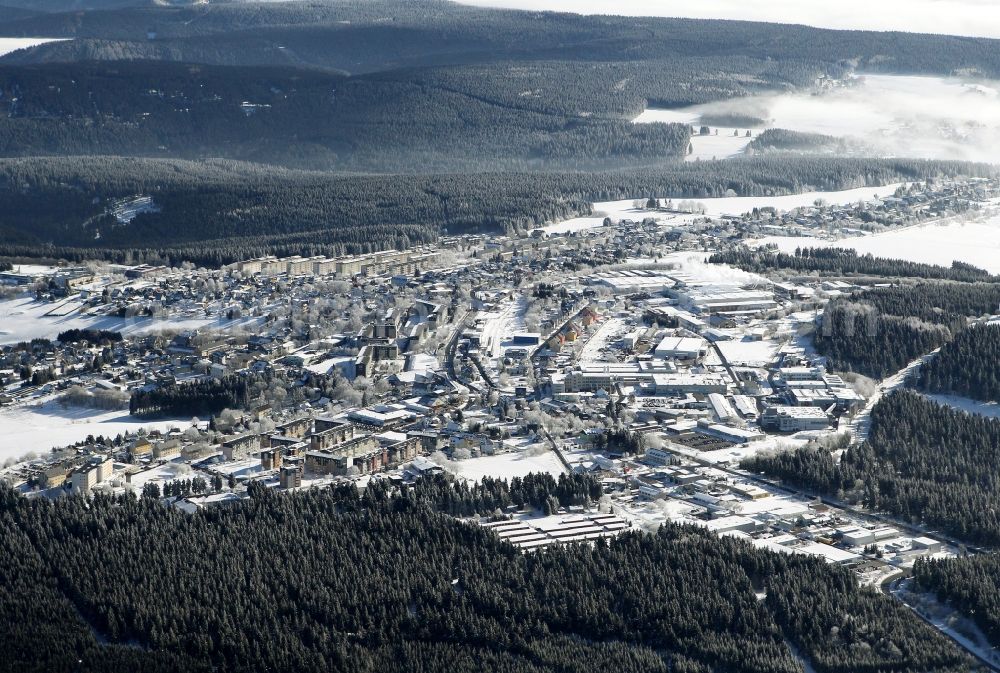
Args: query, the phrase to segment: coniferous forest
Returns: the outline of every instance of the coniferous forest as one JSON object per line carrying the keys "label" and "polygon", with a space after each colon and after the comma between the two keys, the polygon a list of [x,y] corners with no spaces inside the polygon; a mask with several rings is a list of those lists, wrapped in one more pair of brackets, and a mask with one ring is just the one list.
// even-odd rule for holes
{"label": "coniferous forest", "polygon": [[155,387],[136,388],[130,395],[129,414],[144,416],[164,415],[169,416],[204,416],[218,413],[227,408],[234,409],[245,409],[249,406],[253,389],[265,385],[267,381],[264,375],[233,374],[217,379],[207,379]]}
{"label": "coniferous forest", "polygon": [[943,347],[937,355],[921,367],[919,374],[919,385],[921,389],[931,392],[957,395],[987,402],[1000,400],[1000,326],[992,324],[974,326],[961,332],[951,341]]}
{"label": "coniferous forest", "polygon": [[948,603],[973,620],[994,646],[1000,646],[1000,556],[994,553],[968,556],[950,559],[920,559],[914,565],[913,574],[918,588],[933,593],[939,601]]}
{"label": "coniferous forest", "polygon": [[859,254],[851,249],[831,247],[821,248],[799,248],[792,254],[773,251],[766,248],[753,249],[743,246],[712,254],[708,260],[713,263],[728,264],[748,271],[760,273],[766,271],[787,269],[796,272],[818,272],[825,275],[852,275],[903,278],[937,279],[970,282],[991,280],[991,275],[983,270],[957,261],[948,267],[892,258],[877,257],[870,254]]}
{"label": "coniferous forest", "polygon": [[361,495],[352,485],[286,494],[255,486],[246,502],[187,515],[150,498],[97,496],[93,499],[27,500],[7,490],[0,492],[0,603],[4,669],[26,671],[207,670],[224,671],[577,671],[800,672],[803,658],[821,673],[969,671],[974,664],[951,643],[919,621],[903,606],[871,588],[861,588],[849,571],[805,556],[776,554],[696,529],[667,525],[655,534],[631,532],[595,545],[556,547],[526,555],[477,526],[454,519],[441,511],[489,512],[518,500],[539,501],[546,493],[568,504],[600,495],[591,485],[546,477],[509,484],[491,481],[471,490],[438,477],[398,493],[376,480]]}
{"label": "coniferous forest", "polygon": [[995,546],[1000,542],[1000,420],[967,413],[929,400],[918,393],[903,390],[883,398],[872,410],[869,437],[861,445],[847,448],[838,463],[828,451],[810,447],[746,460],[743,465],[750,470],[762,472],[812,491],[860,503],[875,510],[887,512],[903,520],[923,523],[972,544]]}
{"label": "coniferous forest", "polygon": [[850,297],[833,299],[827,305],[813,336],[817,351],[829,358],[830,366],[837,371],[856,372],[880,379],[899,371],[915,359],[941,346],[965,329],[969,319],[992,314],[1000,304],[1000,283],[962,283],[930,282],[870,289],[853,293]]}

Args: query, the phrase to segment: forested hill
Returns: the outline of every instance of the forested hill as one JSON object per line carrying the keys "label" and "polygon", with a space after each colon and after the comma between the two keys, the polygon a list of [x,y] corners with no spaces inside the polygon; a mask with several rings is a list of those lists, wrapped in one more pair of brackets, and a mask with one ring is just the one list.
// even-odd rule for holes
{"label": "forested hill", "polygon": [[[590,213],[590,202],[648,197],[703,198],[735,193],[753,196],[788,194],[814,189],[833,190],[921,179],[938,175],[987,175],[996,170],[987,166],[954,162],[818,158],[756,159],[685,163],[659,169],[580,173],[524,173],[440,174],[421,176],[345,176],[226,161],[200,162],[102,157],[0,159],[0,255],[40,255],[76,259],[99,256],[114,260],[193,261],[213,266],[270,252],[282,254],[332,254],[390,248],[431,241],[442,233],[527,231],[542,223]],[[151,196],[156,210],[139,214],[127,224],[114,217],[115,201],[141,195]]]}
{"label": "forested hill", "polygon": [[142,61],[101,64],[96,63],[0,67],[0,156],[111,154],[187,158],[221,157],[319,169],[389,172],[418,172],[544,168],[593,169],[678,161],[687,147],[690,131],[686,125],[634,125],[626,120],[548,113],[502,100],[493,101],[458,82],[437,83],[431,74],[414,81],[402,76],[347,77],[289,68],[200,66]]}
{"label": "forested hill", "polygon": [[[212,3],[186,7],[126,7],[109,11],[52,13],[0,23],[0,35],[74,37],[76,42],[38,48],[17,58],[78,60],[82,54],[114,59],[121,50],[151,58],[194,61],[193,54],[209,59],[242,44],[241,53],[254,64],[267,53],[271,63],[298,63],[363,72],[412,65],[508,60],[652,61],[676,57],[745,57],[764,60],[849,63],[865,70],[947,74],[959,69],[976,68],[989,77],[1000,73],[1000,53],[994,40],[860,31],[836,31],[797,26],[745,22],[635,17],[585,16],[547,12],[524,12],[467,7],[439,0],[351,0],[334,2]],[[226,34],[239,39],[224,39],[225,49],[211,49]],[[88,40],[103,40],[101,45],[89,45]]]}
{"label": "forested hill", "polygon": [[1000,50],[992,40],[826,30],[741,22],[590,16],[471,8],[438,0],[346,0],[278,3],[216,3],[187,6],[133,6],[103,10],[0,15],[0,35],[73,38],[7,54],[0,69],[0,156],[104,154],[195,159],[221,157],[312,169],[363,172],[444,172],[478,170],[588,170],[655,165],[678,160],[688,149],[688,129],[680,125],[628,123],[646,107],[688,105],[774,91],[803,90],[822,76],[838,77],[855,68],[948,74],[958,70],[1000,76]]}

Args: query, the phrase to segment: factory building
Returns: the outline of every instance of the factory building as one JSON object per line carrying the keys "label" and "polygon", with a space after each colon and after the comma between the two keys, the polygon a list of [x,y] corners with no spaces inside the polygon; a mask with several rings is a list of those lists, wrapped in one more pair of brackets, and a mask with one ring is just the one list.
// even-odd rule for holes
{"label": "factory building", "polygon": [[766,429],[776,430],[782,432],[794,432],[808,430],[819,430],[828,429],[830,422],[829,417],[823,409],[816,407],[773,406],[765,409],[761,421],[761,426]]}

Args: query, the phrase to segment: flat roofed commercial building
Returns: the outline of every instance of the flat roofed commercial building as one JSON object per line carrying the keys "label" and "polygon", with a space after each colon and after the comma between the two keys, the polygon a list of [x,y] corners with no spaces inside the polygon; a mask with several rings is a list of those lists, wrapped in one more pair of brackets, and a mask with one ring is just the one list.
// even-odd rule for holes
{"label": "flat roofed commercial building", "polygon": [[806,430],[820,430],[828,428],[830,423],[829,417],[823,409],[816,407],[775,406],[766,408],[761,418],[762,427],[773,429],[783,432],[794,432]]}
{"label": "flat roofed commercial building", "polygon": [[652,378],[655,386],[655,394],[663,396],[681,395],[691,393],[707,394],[712,393],[726,393],[728,386],[728,380],[724,375],[714,374],[654,374]]}
{"label": "flat roofed commercial building", "polygon": [[671,359],[692,362],[699,360],[708,352],[707,342],[700,338],[667,336],[653,349],[656,356]]}

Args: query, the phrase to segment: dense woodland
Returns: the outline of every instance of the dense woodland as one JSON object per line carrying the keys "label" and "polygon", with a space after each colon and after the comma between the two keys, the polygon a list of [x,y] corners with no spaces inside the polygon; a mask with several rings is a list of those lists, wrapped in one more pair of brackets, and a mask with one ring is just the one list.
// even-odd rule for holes
{"label": "dense woodland", "polygon": [[[226,67],[140,61],[136,62],[55,64],[0,67],[0,156],[67,155],[115,155],[188,158],[220,157],[323,170],[422,173],[446,171],[550,168],[591,169],[674,162],[687,150],[690,128],[680,124],[638,124],[605,114],[584,117],[568,112],[541,110],[499,99],[482,90],[489,83],[470,75],[463,92],[462,83],[411,72],[352,77],[287,67]],[[581,85],[596,102],[602,97]],[[547,99],[557,94],[553,85]]]}
{"label": "dense woodland", "polygon": [[121,342],[123,338],[121,332],[108,330],[94,329],[85,329],[74,328],[58,333],[57,340],[62,343],[67,344],[82,341],[86,341],[92,344],[99,345],[105,345],[113,343]]}
{"label": "dense woodland", "polygon": [[[34,255],[76,260],[101,256],[114,261],[191,262],[212,266],[264,254],[342,254],[403,247],[435,240],[442,233],[524,231],[543,223],[590,213],[591,202],[644,197],[705,198],[730,194],[753,195],[788,194],[810,189],[832,190],[880,185],[895,181],[918,180],[937,175],[992,174],[991,167],[958,162],[794,157],[684,163],[656,169],[581,173],[536,173],[518,172],[405,176],[348,176],[227,161],[198,162],[111,157],[0,159],[0,256]],[[160,212],[141,213],[126,225],[112,215],[113,200],[140,194],[151,195]]]}
{"label": "dense woodland", "polygon": [[481,9],[432,0],[358,0],[342,2],[206,3],[188,7],[162,8],[150,0],[94,0],[88,5],[107,7],[110,11],[80,13],[76,0],[6,0],[6,4],[33,10],[48,9],[56,13],[10,14],[0,26],[0,35],[74,37],[74,42],[52,44],[8,57],[20,61],[140,58],[245,65],[279,64],[338,69],[356,73],[401,67],[508,60],[651,61],[679,57],[740,57],[776,62],[825,65],[842,70],[849,64],[864,72],[950,73],[976,67],[986,78],[1000,76],[1000,58],[992,40],[897,33],[822,30],[807,27],[745,22],[599,16]]}
{"label": "dense woodland", "polygon": [[862,445],[848,448],[838,463],[827,450],[808,448],[750,459],[743,463],[747,469],[763,472],[804,488],[858,502],[908,521],[924,523],[972,544],[1000,546],[1000,452],[1000,420],[967,413],[933,402],[915,392],[901,391],[882,398],[872,411],[869,437]]}
{"label": "dense woodland", "polygon": [[879,379],[903,369],[908,363],[948,342],[966,326],[968,319],[995,313],[1000,303],[1000,283],[969,283],[931,282],[874,289],[854,293],[850,297],[831,300],[824,310],[821,323],[814,332],[814,342],[818,352],[827,356],[831,367],[837,371],[856,372]]}
{"label": "dense woodland", "polygon": [[207,670],[392,671],[558,671],[802,672],[788,642],[821,673],[968,671],[974,664],[943,637],[918,621],[906,608],[871,588],[860,588],[849,571],[811,558],[760,551],[745,542],[719,538],[698,529],[666,526],[656,534],[630,532],[596,545],[557,547],[525,555],[481,528],[438,513],[452,501],[480,502],[485,514],[504,501],[504,490],[572,500],[598,493],[579,476],[579,485],[544,477],[509,485],[487,484],[475,495],[440,478],[395,495],[376,480],[361,496],[352,485],[283,495],[256,484],[246,502],[187,515],[145,497],[27,500],[6,490],[0,492],[0,627],[5,669],[26,671]]}
{"label": "dense woodland", "polygon": [[920,368],[918,385],[921,389],[937,393],[953,394],[982,401],[1000,401],[1000,325],[990,324],[975,326],[961,332],[951,341],[943,347],[935,357]]}
{"label": "dense woodland", "polygon": [[195,416],[206,416],[218,413],[225,409],[244,409],[248,408],[255,389],[266,387],[268,381],[265,375],[233,374],[217,379],[211,378],[160,386],[149,386],[133,389],[128,406],[130,414],[142,416],[153,416],[160,415],[176,417]]}
{"label": "dense woodland", "polygon": [[797,248],[793,254],[779,252],[770,248],[750,248],[743,245],[722,252],[714,253],[708,260],[713,263],[729,264],[756,273],[785,269],[800,273],[818,272],[825,275],[854,275],[951,280],[968,282],[992,280],[991,275],[986,271],[958,261],[947,267],[892,258],[877,257],[870,254],[858,254],[855,250],[835,247],[820,248],[804,247]]}
{"label": "dense woodland", "polygon": [[918,588],[934,593],[938,600],[952,605],[974,621],[994,646],[1000,646],[1000,557],[996,554],[980,554],[958,558],[937,560],[921,559],[914,564],[913,575]]}
{"label": "dense woodland", "polygon": [[749,146],[754,152],[796,152],[819,153],[834,153],[840,155],[859,152],[861,148],[850,142],[840,138],[822,134],[801,132],[784,129],[778,129],[768,128],[756,136],[751,142]]}

